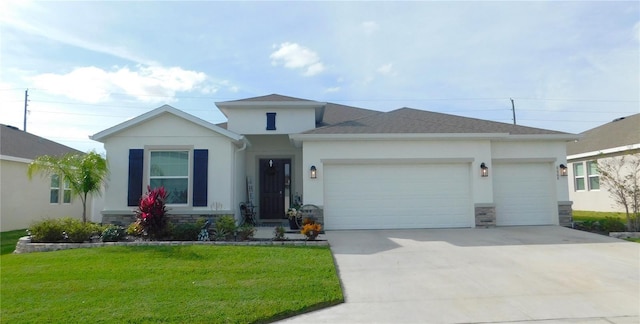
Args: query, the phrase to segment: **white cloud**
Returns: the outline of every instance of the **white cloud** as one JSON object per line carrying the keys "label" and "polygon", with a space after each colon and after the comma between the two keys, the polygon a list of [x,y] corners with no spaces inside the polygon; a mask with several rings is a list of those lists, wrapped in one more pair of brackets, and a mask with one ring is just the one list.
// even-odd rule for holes
{"label": "white cloud", "polygon": [[330,87],[325,90],[325,92],[329,93],[336,92],[340,91],[342,89],[339,87]]}
{"label": "white cloud", "polygon": [[379,29],[379,25],[374,21],[366,21],[361,24],[361,26],[362,28],[365,33],[365,34],[370,35],[377,31]]}
{"label": "white cloud", "polygon": [[387,63],[377,68],[377,72],[383,75],[390,76],[394,76],[398,73],[393,69],[393,64],[391,63]]}
{"label": "white cloud", "polygon": [[281,65],[290,69],[304,69],[303,75],[308,76],[312,76],[322,72],[325,68],[318,55],[313,51],[296,43],[285,42],[279,45],[277,50],[270,55],[272,65],[276,66]]}
{"label": "white cloud", "polygon": [[216,93],[217,87],[205,84],[207,77],[206,73],[187,70],[178,67],[142,66],[138,65],[134,70],[125,67],[107,71],[94,66],[77,68],[66,74],[47,73],[38,75],[32,78],[35,86],[53,94],[63,95],[83,102],[92,103],[104,102],[110,99],[111,93],[123,93],[143,102],[168,102],[178,92],[199,90],[205,93]]}

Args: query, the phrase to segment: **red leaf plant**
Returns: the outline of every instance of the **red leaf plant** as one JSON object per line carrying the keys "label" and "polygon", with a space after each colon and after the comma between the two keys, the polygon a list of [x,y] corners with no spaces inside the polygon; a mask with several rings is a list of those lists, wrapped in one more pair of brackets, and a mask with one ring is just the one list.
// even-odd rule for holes
{"label": "red leaf plant", "polygon": [[165,204],[166,204],[167,193],[163,186],[152,189],[148,185],[147,190],[148,192],[141,197],[138,209],[135,212],[137,217],[136,226],[139,235],[146,236],[150,239],[158,239],[164,237],[167,227],[167,212]]}

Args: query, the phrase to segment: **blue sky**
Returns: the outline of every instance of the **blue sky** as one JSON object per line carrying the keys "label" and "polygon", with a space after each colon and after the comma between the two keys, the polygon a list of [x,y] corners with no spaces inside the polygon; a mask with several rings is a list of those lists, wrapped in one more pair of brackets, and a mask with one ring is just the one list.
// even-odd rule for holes
{"label": "blue sky", "polygon": [[430,2],[92,2],[42,2],[3,0],[0,4],[0,123],[23,127],[24,89],[29,89],[27,131],[85,151],[92,149],[103,152],[102,144],[88,140],[88,136],[167,103],[213,123],[226,121],[213,103],[275,93],[384,111],[407,107],[511,123],[512,118],[510,98],[514,98],[518,124],[575,133],[579,133],[622,116],[640,113],[640,1],[571,2]]}

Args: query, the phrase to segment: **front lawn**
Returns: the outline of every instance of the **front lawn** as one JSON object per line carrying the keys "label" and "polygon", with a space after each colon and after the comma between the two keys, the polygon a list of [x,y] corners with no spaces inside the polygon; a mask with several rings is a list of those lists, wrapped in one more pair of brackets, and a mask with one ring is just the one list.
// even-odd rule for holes
{"label": "front lawn", "polygon": [[17,242],[20,237],[26,236],[26,229],[16,230],[12,231],[0,232],[0,255],[8,254],[13,253],[16,247]]}
{"label": "front lawn", "polygon": [[41,322],[76,323],[80,322],[125,323],[238,323],[265,322],[344,301],[331,253],[329,247],[253,246],[215,246],[191,245],[164,247],[154,246],[93,248],[1,256],[1,288],[2,304],[0,318],[7,323]]}

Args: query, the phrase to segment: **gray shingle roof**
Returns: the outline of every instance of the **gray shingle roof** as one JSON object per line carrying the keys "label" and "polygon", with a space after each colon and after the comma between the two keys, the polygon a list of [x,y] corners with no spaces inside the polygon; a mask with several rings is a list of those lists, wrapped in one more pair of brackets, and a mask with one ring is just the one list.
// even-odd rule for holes
{"label": "gray shingle roof", "polygon": [[555,131],[497,122],[426,111],[409,108],[402,108],[388,112],[379,112],[356,119],[310,130],[305,134],[381,134],[404,133],[506,133],[514,135],[568,134],[561,132]]}
{"label": "gray shingle roof", "polygon": [[640,143],[640,113],[630,116],[621,118],[581,133],[582,137],[579,141],[567,144],[567,154],[570,155],[596,151]]}
{"label": "gray shingle roof", "polygon": [[313,100],[310,100],[292,97],[280,95],[278,94],[271,94],[269,95],[261,96],[237,100],[222,102],[223,103],[245,102],[268,101],[294,101],[313,102]]}
{"label": "gray shingle roof", "polygon": [[34,159],[39,156],[46,155],[58,156],[69,153],[77,153],[82,154],[83,152],[32,134],[25,132],[13,127],[1,124],[0,125],[0,155],[10,156],[27,159]]}

